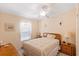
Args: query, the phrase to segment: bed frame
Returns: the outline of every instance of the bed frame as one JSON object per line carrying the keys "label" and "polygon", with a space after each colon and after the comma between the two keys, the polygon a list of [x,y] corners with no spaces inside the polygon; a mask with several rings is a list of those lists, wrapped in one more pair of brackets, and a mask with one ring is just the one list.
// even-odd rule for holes
{"label": "bed frame", "polygon": [[56,33],[43,33],[43,37],[47,37],[48,34],[55,35],[56,37],[54,38],[59,40],[59,42],[60,46],[61,44],[62,38],[61,34]]}

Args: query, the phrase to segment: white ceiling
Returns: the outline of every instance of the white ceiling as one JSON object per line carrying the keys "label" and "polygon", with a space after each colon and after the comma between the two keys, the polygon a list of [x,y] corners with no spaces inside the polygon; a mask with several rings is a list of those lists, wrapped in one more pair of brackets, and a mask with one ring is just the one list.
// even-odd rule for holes
{"label": "white ceiling", "polygon": [[42,7],[42,6],[46,5],[49,9],[49,13],[46,15],[51,16],[56,16],[58,14],[69,11],[71,9],[76,5],[71,3],[70,4],[66,3],[65,4],[63,3],[64,4],[60,3],[51,3],[53,4],[49,3],[51,4],[43,3],[45,4],[41,3],[3,3],[5,4],[1,3],[0,4],[0,12],[5,12],[15,14],[21,16],[23,16],[29,18],[37,18],[42,17],[40,15],[40,11]]}

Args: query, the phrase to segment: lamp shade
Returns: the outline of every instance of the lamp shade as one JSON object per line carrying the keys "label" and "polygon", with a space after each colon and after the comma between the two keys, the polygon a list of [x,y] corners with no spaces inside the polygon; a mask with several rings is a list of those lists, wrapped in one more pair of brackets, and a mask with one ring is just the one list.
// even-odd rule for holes
{"label": "lamp shade", "polygon": [[66,32],[64,35],[66,43],[67,42],[72,43],[74,40],[75,36],[74,32]]}
{"label": "lamp shade", "polygon": [[71,40],[71,36],[70,32],[66,32],[64,35],[65,39],[64,39],[66,42],[70,42]]}

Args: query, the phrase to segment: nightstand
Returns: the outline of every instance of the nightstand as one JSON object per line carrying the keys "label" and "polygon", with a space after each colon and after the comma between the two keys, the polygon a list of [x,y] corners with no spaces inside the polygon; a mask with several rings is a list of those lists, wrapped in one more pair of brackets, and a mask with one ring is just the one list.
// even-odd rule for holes
{"label": "nightstand", "polygon": [[3,45],[0,47],[0,56],[19,56],[19,54],[14,46],[10,43]]}
{"label": "nightstand", "polygon": [[36,38],[42,38],[42,36],[38,35],[37,34]]}
{"label": "nightstand", "polygon": [[68,55],[73,56],[77,55],[76,54],[75,47],[75,45],[70,43],[62,42],[61,47],[61,52]]}

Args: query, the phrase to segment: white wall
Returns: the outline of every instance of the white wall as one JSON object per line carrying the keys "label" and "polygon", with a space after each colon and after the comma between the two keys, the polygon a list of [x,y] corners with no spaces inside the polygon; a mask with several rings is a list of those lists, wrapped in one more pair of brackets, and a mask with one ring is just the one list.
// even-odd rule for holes
{"label": "white wall", "polygon": [[[36,34],[37,36],[38,28],[38,21],[34,20],[32,21],[28,19],[23,18],[18,16],[6,13],[0,13],[0,40],[2,40],[6,42],[7,44],[7,42],[11,43],[18,49],[20,49],[21,45],[20,36],[20,31],[19,27],[21,27],[19,25],[21,21],[28,22],[28,21],[32,23],[32,38],[35,38]],[[14,31],[9,32],[5,30],[5,24],[9,23],[7,24],[13,24],[15,28]]]}
{"label": "white wall", "polygon": [[76,24],[76,28],[77,30],[76,31],[76,36],[77,34],[76,38],[77,36],[76,41],[76,55],[79,56],[79,3],[77,6],[77,16],[76,20],[77,19]]}
{"label": "white wall", "polygon": [[[20,35],[18,34],[20,34],[18,30],[20,29],[18,27],[20,26],[18,26],[20,18],[20,17],[15,16],[10,14],[2,13],[0,13],[0,40],[2,40],[6,42],[10,42],[13,43],[16,47],[20,48],[20,46],[17,46],[20,45]],[[14,31],[9,32],[5,30],[5,25],[8,24],[13,24],[15,27]],[[18,44],[17,43],[18,41]]]}
{"label": "white wall", "polygon": [[[63,36],[63,41],[64,39],[64,35],[69,32],[70,32],[74,35],[71,37],[72,38],[67,41],[70,42],[74,44],[75,44],[76,38],[75,39],[76,27],[76,8],[73,8],[73,9],[69,11],[59,15],[59,16],[54,17],[42,20],[41,21],[40,25],[41,23],[40,27],[40,31],[41,33],[46,32],[59,33]],[[58,23],[62,22],[62,23],[61,27],[60,24]]]}
{"label": "white wall", "polygon": [[39,21],[37,20],[33,21],[35,20],[31,20],[32,24],[32,39],[36,38],[39,32]]}

